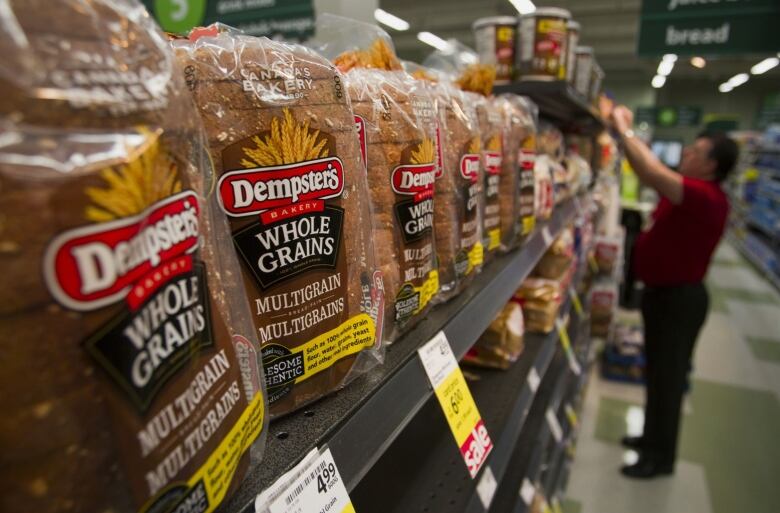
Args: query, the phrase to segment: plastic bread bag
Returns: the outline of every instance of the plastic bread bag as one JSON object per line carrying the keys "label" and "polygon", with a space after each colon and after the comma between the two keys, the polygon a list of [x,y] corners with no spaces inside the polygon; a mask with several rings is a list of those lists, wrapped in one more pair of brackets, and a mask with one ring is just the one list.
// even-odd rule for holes
{"label": "plastic bread bag", "polygon": [[211,158],[219,176],[216,186],[221,208],[229,219],[233,245],[242,265],[244,288],[252,306],[253,320],[261,343],[271,415],[275,417],[297,409],[340,388],[382,359],[381,335],[384,311],[381,273],[374,261],[366,178],[352,112],[343,76],[327,59],[304,47],[241,34],[221,26],[193,32],[189,39],[173,42],[188,86],[204,124]]}
{"label": "plastic bread bag", "polygon": [[388,38],[378,27],[335,16],[322,16],[318,21],[318,38],[333,31],[329,29],[333,24],[355,36],[348,41],[336,40],[318,44],[326,56],[345,69],[346,92],[351,102],[367,167],[369,195],[373,214],[373,239],[377,249],[377,259],[384,276],[386,298],[384,340],[389,344],[414,326],[427,312],[439,289],[439,277],[436,262],[434,231],[434,187],[437,169],[435,104],[425,86],[405,72],[395,70],[394,58],[381,57],[369,62],[370,67],[360,67],[366,59],[353,57],[367,50],[354,47],[351,41],[365,41],[371,48],[378,40],[389,45]]}
{"label": "plastic bread bag", "polygon": [[559,281],[541,278],[527,278],[516,291],[513,297],[513,301],[517,301],[522,307],[526,332],[545,333],[552,331],[563,298]]}
{"label": "plastic bread bag", "polygon": [[560,234],[546,251],[533,270],[534,276],[550,279],[557,279],[570,268],[574,259],[574,233],[572,228],[567,227],[562,230]]}
{"label": "plastic bread bag", "polygon": [[510,301],[495,318],[486,330],[464,356],[463,362],[473,365],[491,368],[508,369],[520,356],[524,348],[523,336],[524,330],[523,312],[519,303],[515,301]]}
{"label": "plastic bread bag", "polygon": [[544,153],[536,156],[534,163],[535,197],[534,205],[536,218],[540,220],[548,220],[552,215],[554,204],[554,191],[552,169],[552,163],[550,157]]}
{"label": "plastic bread bag", "polygon": [[251,460],[261,458],[267,423],[262,371],[248,303],[240,291],[239,263],[230,248],[228,226],[212,191],[214,176],[203,150],[203,133],[168,42],[139,3],[130,0],[10,1],[0,1],[0,43],[6,54],[0,66],[0,248],[4,274],[0,310],[0,371],[6,392],[0,396],[3,418],[0,423],[2,511],[24,512],[173,511],[197,501],[211,512],[238,487]]}

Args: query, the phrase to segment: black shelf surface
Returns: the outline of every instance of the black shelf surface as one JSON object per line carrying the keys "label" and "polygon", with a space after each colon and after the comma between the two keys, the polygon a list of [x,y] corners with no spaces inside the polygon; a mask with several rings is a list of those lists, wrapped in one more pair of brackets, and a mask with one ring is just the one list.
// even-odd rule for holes
{"label": "black shelf surface", "polygon": [[329,446],[348,491],[352,491],[405,428],[421,411],[434,393],[416,354],[417,349],[441,330],[445,333],[457,358],[461,359],[506,303],[546,250],[545,231],[554,238],[574,217],[579,207],[579,200],[575,198],[558,205],[548,223],[540,223],[520,249],[498,257],[489,262],[469,287],[448,303],[438,306],[409,333],[388,348],[384,364],[357,378],[342,390],[311,405],[305,409],[270,423],[268,440],[262,461],[253,465],[238,492],[220,511],[253,513],[255,496],[273,483],[280,475],[293,467],[314,447]]}
{"label": "black shelf surface", "polygon": [[522,81],[509,84],[495,86],[494,94],[509,92],[529,97],[538,105],[541,115],[559,122],[568,131],[587,133],[596,133],[604,130],[604,125],[594,107],[589,104],[575,91],[573,87],[564,81]]}
{"label": "black shelf surface", "polygon": [[[536,394],[529,384],[528,376],[532,366],[543,382],[559,346],[558,333],[554,331],[546,335],[528,334],[525,338],[526,347],[519,360],[507,371],[483,369],[465,366],[463,371],[473,377],[468,384],[495,446],[476,480],[470,479],[457,447],[448,429],[439,405],[435,399],[428,401],[409,429],[402,434],[351,495],[356,510],[375,513],[396,512],[484,512],[485,508],[475,488],[489,467],[496,481],[500,482],[509,465],[513,449],[522,431]],[[569,303],[564,303],[562,311],[568,309]]]}

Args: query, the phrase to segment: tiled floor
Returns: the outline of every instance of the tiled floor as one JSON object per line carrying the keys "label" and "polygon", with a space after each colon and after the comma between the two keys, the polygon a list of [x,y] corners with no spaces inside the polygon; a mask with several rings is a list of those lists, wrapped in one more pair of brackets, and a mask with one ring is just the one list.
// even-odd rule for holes
{"label": "tiled floor", "polygon": [[691,393],[687,396],[680,445],[680,456],[674,476],[647,481],[634,481],[623,478],[617,470],[624,460],[636,456],[620,447],[619,440],[622,434],[641,434],[643,390],[640,386],[618,384],[601,380],[595,369],[585,401],[582,426],[564,508],[566,513],[780,513],[780,337],[780,295],[729,246],[724,244],[719,249],[707,280],[712,300],[710,315],[697,344]]}

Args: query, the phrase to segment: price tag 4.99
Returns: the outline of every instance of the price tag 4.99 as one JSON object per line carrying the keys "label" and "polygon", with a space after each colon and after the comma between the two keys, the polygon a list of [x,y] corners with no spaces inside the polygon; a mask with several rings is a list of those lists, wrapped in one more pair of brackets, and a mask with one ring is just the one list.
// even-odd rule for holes
{"label": "price tag 4.99", "polygon": [[440,332],[418,350],[421,361],[462,455],[472,478],[476,476],[493,448],[493,444],[453,353],[445,334]]}

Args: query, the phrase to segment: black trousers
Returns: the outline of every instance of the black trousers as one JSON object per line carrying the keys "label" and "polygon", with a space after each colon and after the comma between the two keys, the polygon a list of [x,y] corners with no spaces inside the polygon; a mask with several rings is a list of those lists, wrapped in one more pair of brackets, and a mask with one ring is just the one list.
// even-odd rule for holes
{"label": "black trousers", "polygon": [[644,430],[642,439],[643,455],[662,464],[673,464],[676,458],[683,395],[696,340],[707,315],[709,299],[705,286],[700,284],[669,287],[646,288],[642,298],[642,313],[645,331],[646,369],[646,397]]}

